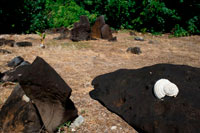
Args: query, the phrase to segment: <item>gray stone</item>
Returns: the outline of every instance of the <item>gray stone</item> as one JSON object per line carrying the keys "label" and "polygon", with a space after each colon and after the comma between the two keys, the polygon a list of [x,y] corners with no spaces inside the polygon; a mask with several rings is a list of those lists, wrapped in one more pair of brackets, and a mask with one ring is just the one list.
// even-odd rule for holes
{"label": "gray stone", "polygon": [[7,54],[11,54],[11,52],[7,50],[1,49],[0,48],[0,53]]}
{"label": "gray stone", "polygon": [[29,65],[31,64],[27,61],[24,61],[21,63],[20,64],[18,67],[20,66]]}
{"label": "gray stone", "polygon": [[137,41],[144,41],[144,38],[142,37],[135,37],[134,39]]}
{"label": "gray stone", "polygon": [[21,64],[24,60],[21,56],[18,56],[14,58],[9,62],[8,62],[7,66],[10,67],[16,67]]}
{"label": "gray stone", "polygon": [[134,54],[141,54],[142,52],[140,48],[141,47],[129,47],[127,50],[127,52],[130,52]]}
{"label": "gray stone", "polygon": [[16,46],[21,47],[25,47],[32,46],[32,43],[27,41],[22,41],[24,42],[18,42],[17,41]]}
{"label": "gray stone", "polygon": [[14,40],[8,40],[4,38],[0,38],[0,46],[5,45],[12,47],[14,46],[15,42]]}
{"label": "gray stone", "polygon": [[111,39],[113,38],[111,30],[108,24],[106,24],[102,26],[101,31],[102,39],[112,40]]}

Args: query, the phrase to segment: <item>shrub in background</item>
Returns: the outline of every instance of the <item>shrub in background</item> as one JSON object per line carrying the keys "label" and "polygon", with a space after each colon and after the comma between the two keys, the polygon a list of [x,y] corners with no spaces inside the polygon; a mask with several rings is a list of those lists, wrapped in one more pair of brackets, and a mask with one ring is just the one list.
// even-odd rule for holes
{"label": "shrub in background", "polygon": [[199,24],[200,16],[199,14],[200,10],[200,2],[197,0],[176,0],[178,1],[170,0],[105,0],[107,1],[101,0],[94,0],[96,1],[90,0],[75,0],[78,4],[86,10],[90,11],[91,13],[95,13],[98,15],[105,15],[108,24],[117,29],[122,28],[127,29],[131,29],[144,32],[158,33],[173,32],[175,36],[181,36],[193,34],[200,34],[200,22]]}
{"label": "shrub in background", "polygon": [[66,27],[71,27],[74,22],[79,21],[81,15],[87,15],[90,21],[94,21],[96,19],[96,15],[94,14],[91,15],[89,12],[90,11],[85,10],[74,2],[73,0],[58,0],[60,1],[47,0],[46,5],[46,9],[48,13],[48,21],[49,27],[54,28],[63,26]]}
{"label": "shrub in background", "polygon": [[131,29],[143,32],[160,33],[172,32],[175,36],[185,36],[193,34],[200,34],[200,0],[133,0],[68,0],[0,0],[0,19],[1,17],[0,26],[0,33],[23,33],[21,32],[29,33],[37,31],[42,31],[47,28],[54,28],[63,26],[68,27],[72,26],[74,22],[78,21],[81,15],[86,15],[89,19],[92,24],[93,24],[97,16],[104,15],[107,24],[116,29]]}
{"label": "shrub in background", "polygon": [[24,0],[25,3],[24,8],[26,9],[27,13],[26,19],[29,19],[30,22],[29,27],[26,31],[26,33],[29,33],[37,31],[42,31],[46,29],[48,27],[49,27],[47,23],[47,17],[46,12],[47,14],[45,6],[46,0]]}

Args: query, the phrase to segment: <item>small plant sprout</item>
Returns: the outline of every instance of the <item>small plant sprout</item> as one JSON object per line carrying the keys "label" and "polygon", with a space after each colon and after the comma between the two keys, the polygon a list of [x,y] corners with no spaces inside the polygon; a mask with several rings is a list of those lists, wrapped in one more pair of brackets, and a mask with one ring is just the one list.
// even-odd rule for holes
{"label": "small plant sprout", "polygon": [[71,124],[71,121],[68,121],[63,124],[57,127],[57,131],[58,129],[57,133],[64,133],[65,129],[64,130],[65,127],[69,128]]}
{"label": "small plant sprout", "polygon": [[41,42],[40,46],[41,48],[45,48],[44,42],[46,35],[47,34],[43,33],[36,31],[36,32],[41,38]]}

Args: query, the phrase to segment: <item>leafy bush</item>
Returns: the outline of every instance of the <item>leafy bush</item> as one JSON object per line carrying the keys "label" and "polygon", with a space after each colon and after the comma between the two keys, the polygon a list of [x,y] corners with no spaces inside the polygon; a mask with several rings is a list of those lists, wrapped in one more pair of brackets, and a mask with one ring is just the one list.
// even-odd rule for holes
{"label": "leafy bush", "polygon": [[197,0],[181,0],[177,1],[171,0],[106,0],[108,1],[101,0],[95,0],[97,1],[89,0],[75,0],[78,4],[86,10],[90,11],[91,13],[95,13],[99,16],[100,15],[104,15],[108,24],[115,28],[131,29],[140,31],[144,32],[161,33],[169,32],[173,32],[175,36],[183,36],[193,34],[199,34],[200,32],[199,14],[200,10],[200,5]]}
{"label": "leafy bush", "polygon": [[74,1],[70,0],[64,1],[58,1],[54,2],[53,0],[47,0],[46,6],[48,13],[48,23],[51,28],[59,27],[64,26],[64,27],[68,27],[72,26],[73,23],[79,20],[81,15],[85,15],[88,16],[91,21],[94,21],[96,17],[96,15],[95,14],[91,15],[90,14],[89,12],[85,10],[81,7],[77,5]]}
{"label": "leafy bush", "polygon": [[26,33],[34,32],[38,30],[41,31],[48,27],[47,22],[47,17],[45,8],[45,4],[46,0],[33,0],[35,1],[29,0],[24,0],[25,3],[24,8],[26,9],[28,16],[26,16],[26,19],[29,19],[30,22],[29,29],[26,30]]}
{"label": "leafy bush", "polygon": [[178,37],[183,36],[188,36],[189,35],[188,31],[187,31],[178,24],[176,26],[175,24],[174,33],[173,32],[174,36]]}
{"label": "leafy bush", "polygon": [[47,28],[54,28],[63,26],[67,27],[71,27],[74,22],[78,21],[81,15],[86,15],[89,19],[92,24],[93,24],[96,18],[101,15],[104,15],[107,24],[116,29],[131,29],[143,32],[150,32],[154,34],[170,32],[174,34],[174,36],[185,36],[193,34],[200,34],[200,4],[199,0],[134,0],[67,0],[19,0],[15,1],[7,0],[0,0],[0,19],[1,17],[0,25],[1,33],[19,33],[24,32],[29,33],[37,31],[42,31]]}

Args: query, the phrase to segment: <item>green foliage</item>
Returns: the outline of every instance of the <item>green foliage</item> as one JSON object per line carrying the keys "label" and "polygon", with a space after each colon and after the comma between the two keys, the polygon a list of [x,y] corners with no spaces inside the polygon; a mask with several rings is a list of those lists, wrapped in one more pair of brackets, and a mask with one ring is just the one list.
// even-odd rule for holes
{"label": "green foliage", "polygon": [[71,124],[71,121],[68,121],[63,124],[57,127],[57,129],[60,133],[64,133],[64,127],[68,127],[69,128]]}
{"label": "green foliage", "polygon": [[86,10],[90,11],[91,13],[95,13],[99,16],[104,15],[106,19],[106,23],[115,28],[120,29],[118,28],[125,29],[131,29],[136,30],[142,32],[150,32],[155,34],[160,33],[164,33],[173,31],[173,33],[179,36],[182,35],[199,34],[200,32],[199,14],[200,10],[200,5],[197,0],[181,0],[177,1],[171,0],[106,0],[108,1],[100,0],[82,0],[84,1],[79,0],[75,0],[77,4],[78,4]]}
{"label": "green foliage", "polygon": [[74,1],[70,0],[64,1],[58,1],[54,2],[53,0],[47,0],[46,7],[49,12],[48,15],[48,19],[49,25],[51,28],[62,27],[60,26],[68,27],[72,27],[72,24],[77,21],[78,21],[81,15],[85,15],[89,17],[90,20],[94,21],[96,17],[96,15],[95,14],[91,15],[90,14],[89,12],[85,10],[81,7],[77,5]]}
{"label": "green foliage", "polygon": [[46,36],[46,35],[47,34],[43,33],[36,31],[36,32],[41,38],[41,40],[44,40]]}
{"label": "green foliage", "polygon": [[47,18],[45,10],[45,4],[46,0],[36,0],[32,1],[28,0],[24,0],[24,8],[25,8],[27,13],[29,17],[30,22],[29,29],[25,32],[28,33],[33,32],[37,30],[42,31],[47,27]]}
{"label": "green foliage", "polygon": [[188,32],[191,34],[200,33],[200,27],[199,29],[200,21],[200,17],[196,16],[194,16],[194,17],[190,19],[187,21],[187,27],[188,25],[187,29],[188,27]]}
{"label": "green foliage", "polygon": [[1,33],[23,33],[21,32],[29,33],[37,31],[43,32],[47,28],[55,28],[63,26],[66,27],[72,27],[74,22],[79,21],[80,15],[87,15],[92,25],[99,15],[104,15],[107,24],[116,29],[129,29],[136,30],[142,32],[150,32],[154,34],[170,32],[174,34],[174,36],[185,36],[195,34],[200,34],[200,4],[199,0],[176,0],[178,1],[170,0],[94,0],[28,0],[0,0],[0,19],[1,17],[0,25]]}
{"label": "green foliage", "polygon": [[178,20],[181,18],[177,15],[176,11],[171,9],[167,8],[164,2],[162,2],[154,0],[149,0],[147,1],[143,1],[142,5],[140,5],[144,7],[143,8],[140,13],[136,18],[132,20],[132,22],[134,29],[141,31],[145,29],[145,32],[153,32],[151,33],[158,32],[166,32],[168,29],[168,25],[167,23],[171,21]]}
{"label": "green foliage", "polygon": [[188,31],[187,31],[181,27],[180,26],[178,23],[176,26],[175,24],[175,26],[174,30],[175,28],[174,32],[174,36],[177,37],[184,36],[188,36],[189,35]]}

